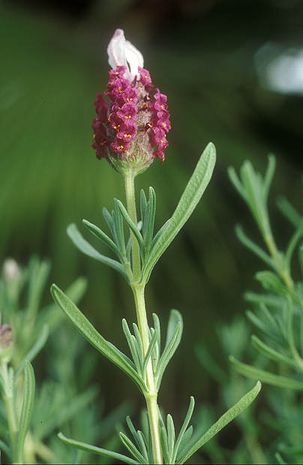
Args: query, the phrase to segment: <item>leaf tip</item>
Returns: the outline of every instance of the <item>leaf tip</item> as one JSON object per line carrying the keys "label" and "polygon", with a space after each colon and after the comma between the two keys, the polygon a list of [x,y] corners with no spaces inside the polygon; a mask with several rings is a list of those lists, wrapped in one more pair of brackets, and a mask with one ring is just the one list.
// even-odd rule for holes
{"label": "leaf tip", "polygon": [[61,440],[65,442],[66,440],[66,439],[65,435],[61,432],[60,431],[57,435],[57,437]]}
{"label": "leaf tip", "polygon": [[256,384],[254,389],[256,390],[256,394],[258,394],[260,391],[262,387],[262,383],[258,380]]}

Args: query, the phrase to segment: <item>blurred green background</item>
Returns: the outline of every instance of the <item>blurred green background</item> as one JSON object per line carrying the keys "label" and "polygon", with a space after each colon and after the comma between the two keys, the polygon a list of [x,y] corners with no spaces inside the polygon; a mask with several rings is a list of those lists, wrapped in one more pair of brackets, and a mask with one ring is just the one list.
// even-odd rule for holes
{"label": "blurred green background", "polygon": [[[94,114],[93,102],[96,92],[104,90],[108,71],[106,46],[115,28],[122,27],[128,37],[145,55],[145,67],[150,70],[155,84],[168,95],[173,127],[169,137],[170,144],[164,165],[157,161],[137,182],[138,187],[154,186],[158,196],[158,226],[170,215],[205,145],[211,140],[217,147],[218,161],[213,181],[194,215],[156,268],[148,292],[149,308],[166,319],[170,308],[178,308],[184,316],[185,330],[183,343],[167,373],[160,400],[167,410],[175,410],[181,416],[191,393],[198,399],[216,402],[219,386],[214,386],[195,358],[194,347],[200,341],[219,356],[215,334],[218,322],[228,322],[246,308],[242,296],[245,289],[253,286],[253,274],[258,264],[238,243],[234,233],[234,224],[239,221],[250,226],[249,215],[227,180],[226,169],[230,164],[238,168],[244,159],[249,158],[259,170],[265,168],[268,152],[276,153],[278,165],[273,195],[284,192],[299,209],[302,205],[303,134],[301,129],[303,110],[303,2],[299,0],[165,0],[80,0],[16,1],[0,2],[0,218],[0,258],[12,257],[25,265],[33,253],[52,261],[52,280],[64,288],[79,274],[88,278],[88,289],[80,307],[107,338],[123,346],[121,317],[133,318],[131,294],[117,274],[79,254],[66,235],[67,224],[86,218],[100,224],[102,205],[110,208],[113,196],[123,199],[123,186],[119,177],[106,162],[97,160],[91,147],[91,124]],[[128,396],[135,401],[137,394],[127,379],[106,361],[99,360],[96,376],[100,383],[108,411]],[[281,245],[286,242],[287,235],[278,212],[274,220]]]}

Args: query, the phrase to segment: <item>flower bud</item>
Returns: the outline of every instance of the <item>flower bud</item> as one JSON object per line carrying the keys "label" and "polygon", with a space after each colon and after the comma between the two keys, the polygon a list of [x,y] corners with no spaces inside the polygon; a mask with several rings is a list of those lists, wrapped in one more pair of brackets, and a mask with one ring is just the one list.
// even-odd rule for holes
{"label": "flower bud", "polygon": [[10,325],[4,324],[5,325],[0,325],[0,350],[8,348],[11,345],[12,341],[12,329]]}
{"label": "flower bud", "polygon": [[4,360],[9,361],[11,355],[11,351],[13,340],[13,334],[11,326],[10,326],[6,324],[1,325],[0,323],[0,359]]}
{"label": "flower bud", "polygon": [[3,268],[3,276],[6,282],[11,282],[15,281],[19,278],[20,274],[20,269],[17,263],[14,259],[9,258],[4,261]]}
{"label": "flower bud", "polygon": [[98,158],[107,158],[119,172],[131,169],[137,174],[143,171],[153,162],[154,158],[158,158],[163,161],[165,157],[164,152],[168,145],[166,136],[170,129],[170,117],[167,105],[167,97],[154,87],[148,70],[143,68],[143,58],[140,52],[129,42],[125,39],[123,30],[117,29],[108,47],[109,63],[112,68],[109,72],[109,79],[105,93],[98,93],[95,101],[96,115],[92,126],[94,134],[93,147]]}

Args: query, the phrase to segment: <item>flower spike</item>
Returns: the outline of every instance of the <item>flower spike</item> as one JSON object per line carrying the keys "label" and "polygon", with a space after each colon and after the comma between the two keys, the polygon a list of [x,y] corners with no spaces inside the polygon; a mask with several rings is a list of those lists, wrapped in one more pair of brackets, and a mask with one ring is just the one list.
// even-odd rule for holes
{"label": "flower spike", "polygon": [[117,28],[108,46],[109,65],[113,68],[109,71],[109,80],[105,92],[97,94],[95,102],[96,114],[92,125],[94,137],[93,146],[99,159],[106,158],[119,172],[131,169],[137,174],[143,171],[152,163],[154,158],[158,158],[163,161],[165,157],[164,152],[168,145],[167,134],[171,128],[170,119],[167,103],[167,97],[154,87],[149,71],[143,68],[144,61],[141,52],[125,38],[123,30]]}

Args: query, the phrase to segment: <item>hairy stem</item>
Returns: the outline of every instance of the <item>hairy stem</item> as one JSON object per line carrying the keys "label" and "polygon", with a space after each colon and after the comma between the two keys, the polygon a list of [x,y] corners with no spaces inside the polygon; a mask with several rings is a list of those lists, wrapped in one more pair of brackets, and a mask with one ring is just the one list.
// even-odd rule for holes
{"label": "hairy stem", "polygon": [[[134,296],[137,320],[142,342],[143,354],[145,356],[148,350],[149,344],[149,329],[146,310],[144,293],[145,285],[140,284],[141,272],[141,262],[139,245],[135,236],[131,232],[132,236],[132,261],[133,277],[134,281],[131,286]],[[160,439],[159,416],[159,411],[157,399],[158,395],[151,359],[149,361],[146,368],[145,378],[147,389],[145,397],[151,434],[153,454],[153,459],[155,464],[163,464]],[[135,175],[129,171],[125,176],[125,187],[127,206],[128,212],[134,223],[137,224],[137,218],[134,181]]]}

